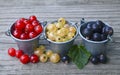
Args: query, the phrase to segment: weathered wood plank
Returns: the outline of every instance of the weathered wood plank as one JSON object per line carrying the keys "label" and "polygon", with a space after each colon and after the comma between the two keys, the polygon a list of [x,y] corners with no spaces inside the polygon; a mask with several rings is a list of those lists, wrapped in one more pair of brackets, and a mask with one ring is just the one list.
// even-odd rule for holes
{"label": "weathered wood plank", "polygon": [[[120,0],[18,0],[0,0],[0,75],[39,75],[37,74],[44,75],[120,75],[120,29]],[[17,45],[14,40],[10,37],[5,35],[4,33],[15,21],[16,20],[22,17],[28,17],[31,15],[36,15],[40,21],[46,21],[50,22],[55,20],[59,18],[60,17],[64,17],[68,20],[70,21],[79,22],[83,17],[88,21],[100,19],[106,22],[112,26],[114,30],[114,33],[113,38],[114,42],[108,43],[107,48],[107,55],[109,59],[108,63],[106,64],[93,65],[93,64],[89,62],[84,69],[80,70],[72,63],[66,65],[61,62],[57,64],[54,64],[50,62],[44,63],[40,63],[34,64],[30,63],[26,65],[21,64],[17,58],[13,58],[9,56],[8,56],[7,52],[8,48],[13,47],[17,49],[18,49]],[[78,44],[82,42],[81,37],[77,37],[75,40],[75,44]],[[42,42],[41,40],[41,44],[43,43],[44,45],[44,41]],[[45,46],[49,46],[48,44]]]}
{"label": "weathered wood plank", "polygon": [[105,4],[119,4],[120,2],[119,0],[22,0],[18,2],[17,0],[11,0],[13,1],[5,0],[7,1],[1,0],[0,6],[18,6],[16,5],[22,6],[20,5],[27,6],[35,5],[33,6],[38,5],[43,5],[41,6],[48,5],[54,5],[65,6],[69,6],[74,5],[79,6],[81,4],[87,4],[85,5],[92,4],[90,5],[95,4],[100,4],[98,5],[102,4],[100,5]]}

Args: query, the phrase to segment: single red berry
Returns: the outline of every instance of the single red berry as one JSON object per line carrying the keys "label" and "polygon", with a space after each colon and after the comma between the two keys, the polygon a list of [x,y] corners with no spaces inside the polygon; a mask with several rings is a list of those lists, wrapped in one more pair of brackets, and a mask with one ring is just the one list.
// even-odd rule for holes
{"label": "single red berry", "polygon": [[25,22],[23,23],[27,24],[31,24],[31,21],[27,19],[23,21]]}
{"label": "single red berry", "polygon": [[30,60],[32,63],[36,63],[39,62],[39,57],[36,55],[34,54],[30,56]]}
{"label": "single red berry", "polygon": [[37,34],[40,34],[43,30],[41,25],[39,25],[35,26],[35,29],[34,29]]}
{"label": "single red berry", "polygon": [[34,26],[31,24],[27,24],[25,28],[26,33],[27,32],[31,32],[34,31]]}
{"label": "single red berry", "polygon": [[22,30],[26,27],[25,26],[24,22],[23,22],[20,20],[18,20],[15,24],[15,29]]}
{"label": "single red berry", "polygon": [[24,54],[22,50],[16,50],[16,57],[19,58]]}
{"label": "single red berry", "polygon": [[23,22],[25,22],[23,21],[27,19],[24,18],[20,18],[19,20]]}
{"label": "single red berry", "polygon": [[13,57],[14,57],[16,53],[16,49],[12,48],[9,48],[8,50],[8,54]]}
{"label": "single red berry", "polygon": [[20,37],[20,39],[27,40],[25,39],[29,39],[29,38],[28,34],[24,33],[22,33]]}
{"label": "single red berry", "polygon": [[33,27],[34,26],[35,26],[39,25],[39,21],[35,20],[32,22]]}
{"label": "single red berry", "polygon": [[24,64],[26,64],[30,62],[30,58],[27,54],[23,54],[20,58],[20,62]]}
{"label": "single red berry", "polygon": [[37,36],[38,35],[34,32],[30,32],[29,35],[30,38],[33,38]]}
{"label": "single red berry", "polygon": [[35,15],[33,15],[29,17],[30,21],[33,22],[34,20],[38,20],[37,19]]}
{"label": "single red berry", "polygon": [[19,38],[20,38],[20,37],[22,33],[22,31],[18,30],[14,30],[12,34],[13,34],[14,37]]}

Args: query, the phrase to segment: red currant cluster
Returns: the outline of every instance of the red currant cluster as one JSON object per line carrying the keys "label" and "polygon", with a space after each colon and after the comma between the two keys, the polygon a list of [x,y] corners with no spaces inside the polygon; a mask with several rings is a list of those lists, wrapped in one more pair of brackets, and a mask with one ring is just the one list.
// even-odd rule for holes
{"label": "red currant cluster", "polygon": [[17,50],[13,48],[9,48],[8,50],[8,54],[13,57],[15,57],[19,59],[21,63],[26,64],[30,62],[35,63],[39,62],[39,57],[38,56],[34,54],[29,57],[29,55],[25,54],[24,53],[22,50]]}
{"label": "red currant cluster", "polygon": [[34,16],[30,16],[29,19],[23,18],[21,18],[14,23],[14,26],[13,30],[12,35],[17,38],[20,39],[24,40],[33,38],[40,34],[43,30],[43,29],[40,22],[37,20],[36,16],[32,15]]}

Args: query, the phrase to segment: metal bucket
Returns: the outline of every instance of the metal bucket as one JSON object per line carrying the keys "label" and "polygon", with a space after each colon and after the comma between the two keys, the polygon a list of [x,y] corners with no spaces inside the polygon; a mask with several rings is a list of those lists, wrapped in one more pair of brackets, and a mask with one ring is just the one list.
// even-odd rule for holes
{"label": "metal bucket", "polygon": [[[15,41],[16,42],[19,49],[20,50],[24,50],[22,51],[26,54],[31,55],[34,53],[34,49],[36,49],[39,45],[39,39],[42,34],[42,33],[36,36],[35,38],[24,40],[19,39],[13,36],[12,34],[14,26],[14,24],[12,25],[11,26],[6,33],[6,35],[12,37]],[[40,24],[43,25],[46,23],[44,22],[42,23]]]}
{"label": "metal bucket", "polygon": [[[85,22],[84,19],[81,21],[81,24],[78,29],[79,31],[79,35],[81,36],[83,45],[84,45],[87,50],[93,55],[98,55],[102,53],[105,54],[107,49],[107,47],[106,46],[109,41],[112,41],[111,36],[107,36],[109,37],[105,40],[101,41],[94,41],[88,40],[83,36],[81,32],[82,32],[82,30],[86,27],[87,23],[95,22],[96,21]],[[105,25],[109,26],[109,24],[105,23]]]}
{"label": "metal bucket", "polygon": [[[50,49],[57,53],[58,53],[62,56],[67,53],[71,46],[73,45],[74,41],[78,34],[77,27],[77,23],[72,22],[68,22],[67,20],[68,25],[69,23],[70,25],[75,27],[76,29],[76,35],[74,36],[75,37],[70,40],[65,42],[55,42],[47,38],[46,38],[49,43],[49,45]],[[47,27],[46,25],[44,30],[46,30],[46,26]],[[45,37],[48,37],[46,35],[45,33]],[[55,21],[51,23],[57,22]]]}

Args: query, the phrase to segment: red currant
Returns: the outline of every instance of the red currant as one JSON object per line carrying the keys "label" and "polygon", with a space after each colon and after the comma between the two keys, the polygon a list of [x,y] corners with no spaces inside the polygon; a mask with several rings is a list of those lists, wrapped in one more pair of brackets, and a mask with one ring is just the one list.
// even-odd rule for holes
{"label": "red currant", "polygon": [[25,28],[25,31],[28,32],[34,31],[34,26],[31,24],[27,24]]}
{"label": "red currant", "polygon": [[39,57],[36,55],[34,54],[30,56],[30,60],[32,63],[36,63],[39,62]]}
{"label": "red currant", "polygon": [[21,56],[20,59],[21,63],[26,64],[30,62],[30,57],[26,54],[25,54]]}
{"label": "red currant", "polygon": [[25,22],[23,21],[27,19],[24,18],[20,18],[19,20],[23,22]]}
{"label": "red currant", "polygon": [[39,22],[36,20],[35,19],[32,23],[33,26],[35,26],[39,25]]}
{"label": "red currant", "polygon": [[20,38],[20,37],[22,33],[22,31],[18,30],[14,30],[13,33],[14,37],[19,38]]}
{"label": "red currant", "polygon": [[27,33],[22,33],[20,37],[20,39],[24,39],[23,40],[30,38],[29,37]]}
{"label": "red currant", "polygon": [[16,53],[16,57],[19,58],[23,55],[23,51],[21,50],[17,50]]}
{"label": "red currant", "polygon": [[23,21],[25,22],[23,23],[27,24],[31,24],[31,21],[27,19]]}
{"label": "red currant", "polygon": [[39,34],[42,32],[42,26],[38,25],[36,26],[35,27],[35,31],[38,35]]}
{"label": "red currant", "polygon": [[15,56],[16,52],[17,51],[13,48],[9,48],[8,50],[8,54],[13,57]]}
{"label": "red currant", "polygon": [[20,20],[18,20],[15,24],[15,29],[23,30],[25,28],[25,24]]}
{"label": "red currant", "polygon": [[38,35],[34,32],[30,32],[29,35],[30,38],[33,38],[37,36]]}
{"label": "red currant", "polygon": [[36,16],[33,15],[29,17],[30,21],[33,22],[35,20],[37,20]]}

